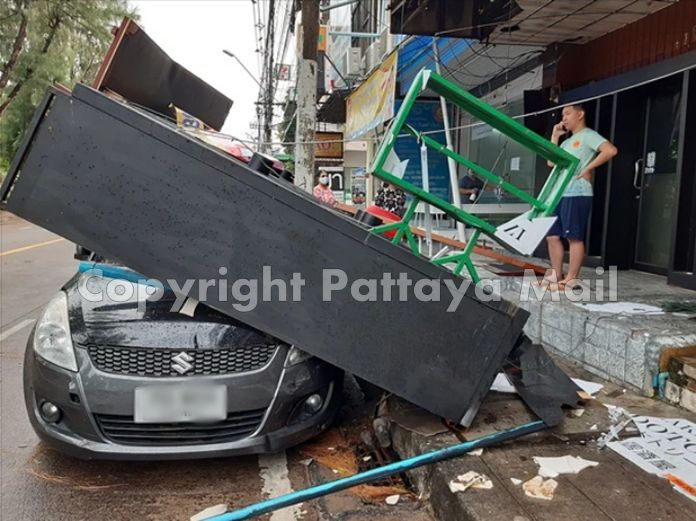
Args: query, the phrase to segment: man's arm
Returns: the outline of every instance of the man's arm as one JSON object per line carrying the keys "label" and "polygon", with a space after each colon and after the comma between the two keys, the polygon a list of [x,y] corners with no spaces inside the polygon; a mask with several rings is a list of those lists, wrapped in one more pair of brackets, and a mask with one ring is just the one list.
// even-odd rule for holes
{"label": "man's arm", "polygon": [[594,169],[606,163],[618,154],[618,150],[610,141],[604,141],[598,148],[598,154],[593,161],[589,163],[587,167],[580,173],[578,177],[582,177],[588,180],[590,180]]}
{"label": "man's arm", "polygon": [[[554,126],[552,132],[551,141],[554,145],[558,145],[561,136],[566,135],[567,131],[564,127],[562,121]],[[547,165],[552,168],[556,165],[550,161],[547,161]]]}

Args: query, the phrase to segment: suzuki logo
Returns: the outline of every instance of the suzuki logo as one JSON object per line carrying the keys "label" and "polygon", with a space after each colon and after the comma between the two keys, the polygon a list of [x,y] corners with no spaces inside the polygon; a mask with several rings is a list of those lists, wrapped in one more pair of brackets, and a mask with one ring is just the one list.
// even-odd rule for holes
{"label": "suzuki logo", "polygon": [[193,357],[182,351],[182,352],[172,357],[173,364],[172,362],[171,368],[177,372],[182,375],[186,373],[191,370],[194,366],[189,362],[193,362]]}

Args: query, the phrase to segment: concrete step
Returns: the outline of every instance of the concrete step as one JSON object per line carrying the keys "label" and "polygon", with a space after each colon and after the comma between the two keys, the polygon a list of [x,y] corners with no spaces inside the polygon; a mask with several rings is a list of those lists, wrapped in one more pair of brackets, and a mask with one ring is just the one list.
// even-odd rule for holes
{"label": "concrete step", "polygon": [[[582,416],[568,415],[559,427],[488,449],[479,456],[468,455],[411,471],[408,476],[419,493],[429,498],[433,512],[440,521],[487,521],[499,519],[513,521],[580,521],[593,520],[634,521],[642,519],[680,521],[696,519],[696,505],[673,490],[667,481],[648,474],[609,449],[599,450],[595,441],[610,425],[605,404],[623,407],[635,414],[664,417],[679,417],[694,421],[696,416],[657,400],[643,397],[608,382],[600,382],[606,386],[586,406]],[[472,427],[456,436],[444,427],[440,419],[400,400],[390,399],[387,406],[391,429],[393,447],[403,459],[458,443],[461,437],[471,439],[530,421],[533,417],[516,395],[489,393]],[[552,457],[572,455],[599,462],[599,466],[583,470],[580,474],[559,476],[554,498],[550,501],[527,497],[520,485],[514,485],[510,478],[526,481],[537,475],[538,468],[533,460],[533,456]],[[464,492],[451,493],[449,482],[467,471],[476,471],[490,477],[494,487],[489,490],[470,489]],[[571,376],[590,380],[588,371],[561,364]],[[623,436],[636,434],[627,432]]]}
{"label": "concrete step", "polygon": [[[666,313],[661,315],[619,314],[590,310],[562,296],[557,301],[551,300],[555,297],[549,292],[538,300],[519,277],[507,277],[500,282],[502,297],[531,312],[524,331],[533,341],[541,344],[550,351],[583,367],[595,375],[649,396],[654,393],[654,381],[659,372],[660,354],[670,348],[687,347],[696,344],[696,321],[678,314]],[[657,305],[668,297],[663,296],[650,299],[644,294],[640,299],[629,299],[636,302]]]}

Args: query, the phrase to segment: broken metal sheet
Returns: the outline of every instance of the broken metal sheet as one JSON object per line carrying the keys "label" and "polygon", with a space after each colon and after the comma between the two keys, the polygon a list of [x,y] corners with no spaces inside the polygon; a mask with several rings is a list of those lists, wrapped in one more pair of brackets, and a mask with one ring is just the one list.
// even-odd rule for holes
{"label": "broken metal sheet", "polygon": [[607,446],[647,472],[668,479],[679,492],[696,501],[696,423],[678,418],[661,418],[645,416],[633,416],[632,419],[642,436],[607,442]]}
{"label": "broken metal sheet", "polygon": [[562,406],[578,407],[582,400],[578,393],[581,389],[560,369],[540,345],[532,343],[530,339],[523,335],[520,342],[510,354],[506,360],[503,367],[505,374],[527,406],[549,426],[556,426],[562,421],[563,415]]}

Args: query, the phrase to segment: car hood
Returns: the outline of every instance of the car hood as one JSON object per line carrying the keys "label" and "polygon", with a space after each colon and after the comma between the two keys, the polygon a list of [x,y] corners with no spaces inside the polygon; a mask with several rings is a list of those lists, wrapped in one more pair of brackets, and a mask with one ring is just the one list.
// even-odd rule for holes
{"label": "car hood", "polygon": [[[68,308],[71,331],[74,343],[81,345],[101,345],[183,349],[190,348],[243,347],[252,345],[281,343],[272,337],[199,303],[192,318],[171,310],[176,296],[169,290],[159,301],[138,302],[136,296],[124,302],[115,302],[106,296],[106,285],[113,279],[77,273],[63,288],[68,297]],[[89,289],[92,294],[101,293],[102,297],[99,301],[93,302],[83,297],[79,289],[89,278]]]}

